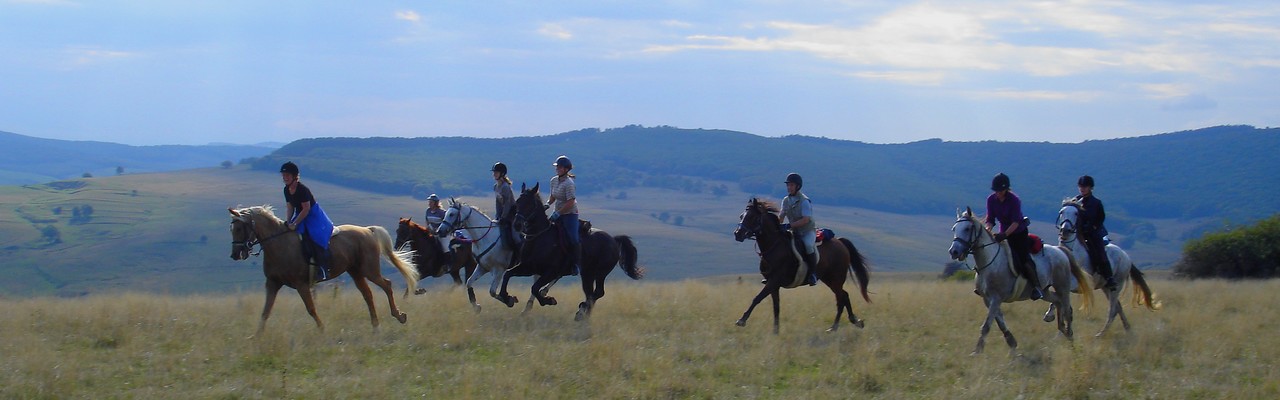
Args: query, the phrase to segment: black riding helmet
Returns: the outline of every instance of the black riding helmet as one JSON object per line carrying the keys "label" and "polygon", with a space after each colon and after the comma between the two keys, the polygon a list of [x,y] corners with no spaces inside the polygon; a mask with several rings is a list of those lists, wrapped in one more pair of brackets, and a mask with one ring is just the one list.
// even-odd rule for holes
{"label": "black riding helmet", "polygon": [[491,172],[499,172],[505,176],[508,172],[507,166],[503,163],[502,162],[498,162],[494,164],[495,165],[491,168]]}
{"label": "black riding helmet", "polygon": [[279,172],[284,173],[289,173],[296,176],[300,173],[299,169],[297,165],[291,161],[288,161],[281,166]]}
{"label": "black riding helmet", "polygon": [[561,155],[558,156],[552,166],[563,167],[572,171],[573,167],[571,160],[567,156]]}
{"label": "black riding helmet", "polygon": [[1008,176],[1002,173],[998,173],[992,180],[991,189],[993,191],[997,191],[1008,190],[1010,187],[1010,180]]}
{"label": "black riding helmet", "polygon": [[1094,178],[1088,175],[1082,175],[1078,180],[1077,185],[1081,187],[1090,187],[1090,188],[1094,187]]}
{"label": "black riding helmet", "polygon": [[795,183],[798,189],[802,188],[803,184],[803,180],[801,176],[797,173],[788,174],[784,183]]}

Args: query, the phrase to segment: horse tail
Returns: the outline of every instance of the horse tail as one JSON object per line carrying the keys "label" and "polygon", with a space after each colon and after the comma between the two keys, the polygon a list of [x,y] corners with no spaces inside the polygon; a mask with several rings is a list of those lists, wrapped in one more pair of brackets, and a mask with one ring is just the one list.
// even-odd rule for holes
{"label": "horse tail", "polygon": [[1135,265],[1131,264],[1129,270],[1130,277],[1134,282],[1135,286],[1133,295],[1135,303],[1139,305],[1144,305],[1150,310],[1156,310],[1160,309],[1162,305],[1158,302],[1154,302],[1154,294],[1146,281],[1143,273]]}
{"label": "horse tail", "polygon": [[410,293],[415,291],[417,283],[420,278],[418,271],[412,260],[413,251],[398,251],[394,249],[394,244],[393,240],[386,229],[380,226],[369,226],[368,229],[374,233],[380,254],[388,260],[404,277],[407,283],[406,296]]}
{"label": "horse tail", "polygon": [[626,275],[635,280],[642,279],[645,272],[644,268],[638,265],[638,252],[630,236],[626,235],[613,236],[613,240],[619,245],[621,257],[619,261]]}
{"label": "horse tail", "polygon": [[849,239],[842,237],[838,239],[846,248],[850,256],[850,270],[856,277],[860,287],[860,291],[862,296],[866,302],[870,303],[871,301],[869,297],[868,290],[869,271],[867,266],[867,262],[864,256],[860,253]]}
{"label": "horse tail", "polygon": [[1091,279],[1090,275],[1083,270],[1077,262],[1070,248],[1063,246],[1057,246],[1064,252],[1069,263],[1069,268],[1072,274],[1075,278],[1078,284],[1078,288],[1082,298],[1081,310],[1087,310],[1092,307],[1093,297],[1093,289],[1090,284]]}

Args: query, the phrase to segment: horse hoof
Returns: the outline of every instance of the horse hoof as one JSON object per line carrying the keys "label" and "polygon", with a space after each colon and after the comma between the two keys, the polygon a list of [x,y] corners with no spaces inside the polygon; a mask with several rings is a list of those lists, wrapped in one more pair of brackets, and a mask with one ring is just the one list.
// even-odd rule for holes
{"label": "horse hoof", "polygon": [[582,311],[581,310],[576,313],[574,321],[579,321],[579,322],[584,320],[585,318],[586,320],[586,314]]}
{"label": "horse hoof", "polygon": [[864,320],[858,319],[860,320],[855,320],[853,324],[857,327],[860,328],[864,328],[865,324]]}
{"label": "horse hoof", "polygon": [[1055,318],[1056,317],[1052,314],[1046,314],[1043,319],[1044,322],[1053,322]]}
{"label": "horse hoof", "polygon": [[838,328],[833,326],[834,327],[829,328],[824,332],[828,333],[832,333],[837,332]]}
{"label": "horse hoof", "polygon": [[395,316],[398,321],[403,324],[406,323],[407,319],[407,314],[405,313],[401,313]]}
{"label": "horse hoof", "polygon": [[507,301],[503,302],[510,308],[514,307],[515,305],[519,303],[518,298],[515,296],[511,296],[507,298]]}
{"label": "horse hoof", "polygon": [[546,304],[544,305],[551,305],[553,306],[558,304],[556,299],[553,297],[546,297]]}
{"label": "horse hoof", "polygon": [[473,304],[473,310],[475,314],[479,314],[480,313],[482,308],[481,306],[477,304]]}
{"label": "horse hoof", "polygon": [[414,294],[417,295],[421,295],[426,293],[426,289],[422,288],[419,288],[415,290]]}
{"label": "horse hoof", "polygon": [[746,320],[744,319],[740,319],[735,322],[735,326],[736,325],[740,327],[745,327],[746,323]]}

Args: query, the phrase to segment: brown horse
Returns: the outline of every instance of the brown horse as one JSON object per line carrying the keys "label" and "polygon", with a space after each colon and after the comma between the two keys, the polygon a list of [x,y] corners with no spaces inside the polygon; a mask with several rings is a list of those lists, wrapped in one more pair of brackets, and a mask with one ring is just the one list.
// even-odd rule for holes
{"label": "brown horse", "polygon": [[[441,240],[428,228],[414,222],[409,218],[399,218],[394,247],[403,250],[406,244],[413,254],[412,258],[421,278],[442,276],[447,273],[452,277],[455,285],[463,285],[463,278],[459,272],[464,270],[468,277],[474,273],[477,263],[469,244],[459,246],[455,251],[455,255],[452,261],[448,259],[447,253]],[[425,294],[425,289],[419,288],[414,294]],[[469,294],[474,302],[474,292],[468,287]]]}
{"label": "brown horse", "polygon": [[[270,206],[257,206],[239,209],[228,208],[231,215],[232,259],[241,261],[250,257],[254,245],[261,245],[263,271],[266,278],[266,298],[259,326],[255,336],[262,333],[278,292],[282,286],[289,286],[298,292],[308,312],[322,332],[325,327],[316,312],[312,295],[313,273],[302,252],[301,238],[288,228],[284,221],[275,216]],[[350,275],[368,305],[372,325],[376,333],[379,323],[368,282],[372,282],[382,288],[386,294],[392,315],[401,323],[406,323],[407,316],[395,305],[391,281],[381,276],[379,257],[386,258],[405,277],[409,292],[415,289],[419,274],[406,253],[394,251],[389,233],[380,226],[361,227],[350,225],[339,225],[330,241],[331,259],[330,280],[345,272]]]}
{"label": "brown horse", "polygon": [[[779,333],[779,292],[782,287],[794,287],[793,283],[804,277],[798,275],[800,259],[794,247],[791,233],[781,229],[778,208],[770,202],[752,198],[740,218],[740,223],[734,233],[735,239],[740,242],[750,238],[756,239],[760,257],[760,271],[766,280],[765,285],[753,300],[749,308],[735,324],[744,326],[752,311],[767,295],[773,298],[774,334]],[[819,258],[817,273],[819,280],[828,286],[836,296],[837,312],[834,323],[828,332],[837,331],[843,311],[847,310],[850,322],[861,329],[865,323],[856,317],[852,309],[849,294],[842,288],[850,271],[856,276],[863,299],[870,303],[867,287],[869,276],[866,260],[848,239],[842,237],[835,240],[829,240],[818,246]]]}

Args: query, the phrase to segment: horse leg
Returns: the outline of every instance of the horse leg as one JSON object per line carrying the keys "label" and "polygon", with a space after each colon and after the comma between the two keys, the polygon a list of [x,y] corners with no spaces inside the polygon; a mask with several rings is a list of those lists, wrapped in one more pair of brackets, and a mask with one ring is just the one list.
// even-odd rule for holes
{"label": "horse leg", "polygon": [[302,300],[307,311],[316,323],[318,329],[322,332],[324,331],[324,326],[316,311],[313,297],[312,286],[308,283],[303,284],[297,291]]}
{"label": "horse leg", "polygon": [[531,296],[536,298],[540,306],[557,305],[557,300],[553,297],[547,295],[547,291],[549,288],[558,278],[552,278],[549,276],[543,275],[536,278],[533,286],[531,289]]}
{"label": "horse leg", "polygon": [[750,315],[758,304],[769,294],[777,291],[779,287],[778,280],[776,279],[770,279],[757,295],[753,298],[752,303],[740,319],[735,322],[736,325],[740,327],[744,327]]}
{"label": "horse leg", "polygon": [[1010,357],[1015,357],[1016,355],[1017,342],[1012,333],[1007,327],[1003,317],[1002,311],[999,308],[999,303],[996,303],[996,313],[995,319],[1005,338],[1007,344],[1010,348]]}
{"label": "horse leg", "polygon": [[486,273],[488,271],[478,267],[470,271],[466,280],[465,285],[470,304],[473,308],[474,312],[478,313],[481,311],[481,307],[477,302],[473,287],[478,278]]}
{"label": "horse leg", "polygon": [[371,289],[370,288],[367,281],[360,277],[354,277],[353,280],[365,301],[370,315],[373,330],[376,334],[378,332],[379,322],[377,316]]}
{"label": "horse leg", "polygon": [[1131,330],[1131,326],[1123,310],[1123,305],[1117,302],[1116,310],[1122,322],[1123,327],[1127,331]]}
{"label": "horse leg", "polygon": [[1101,337],[1114,321],[1115,318],[1119,312],[1120,307],[1118,295],[1116,291],[1107,290],[1103,288],[1104,293],[1105,293],[1109,303],[1108,316],[1103,328],[1094,337]]}
{"label": "horse leg", "polygon": [[[491,289],[491,294],[493,297],[509,307],[514,307],[514,305],[518,303],[518,299],[514,296],[510,296],[508,293],[507,288],[511,275],[507,274],[500,279],[501,283],[500,291],[494,293]],[[495,281],[499,280],[497,276],[495,276]]]}
{"label": "horse leg", "polygon": [[402,324],[406,323],[407,319],[407,314],[398,309],[393,296],[393,289],[391,281],[384,277],[380,276],[371,280],[377,285],[382,288],[387,295],[391,314]]}
{"label": "horse leg", "polygon": [[771,293],[771,295],[773,306],[773,317],[774,315],[773,323],[773,333],[777,336],[780,332],[780,295],[779,290],[776,290]]}
{"label": "horse leg", "polygon": [[1054,322],[1057,312],[1056,303],[1050,303],[1050,304],[1047,310],[1044,314],[1043,318],[1044,322]]}
{"label": "horse leg", "polygon": [[[832,287],[832,289],[836,298],[837,313],[832,326],[825,332],[837,332],[841,318],[845,309],[845,305],[849,302],[848,297],[848,293],[842,289],[839,289]],[[850,312],[851,320],[857,318],[854,318],[850,307]]]}
{"label": "horse leg", "polygon": [[988,312],[987,316],[981,327],[979,338],[974,351],[970,355],[976,355],[983,352],[985,345],[985,338],[988,334],[990,330],[991,324],[999,310],[999,299],[993,298],[987,298]]}
{"label": "horse leg", "polygon": [[581,276],[581,284],[584,295],[584,301],[579,304],[578,310],[575,316],[575,321],[581,321],[588,318],[597,298],[596,295],[597,291],[602,294],[603,290],[603,281],[599,282],[600,288],[598,289],[592,287],[597,285],[596,279],[593,278],[589,272],[584,270]]}
{"label": "horse leg", "polygon": [[266,299],[258,328],[255,334],[249,337],[251,339],[260,336],[264,331],[266,322],[272,310],[277,295],[283,284],[277,280],[268,279],[265,285],[266,289]]}

